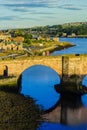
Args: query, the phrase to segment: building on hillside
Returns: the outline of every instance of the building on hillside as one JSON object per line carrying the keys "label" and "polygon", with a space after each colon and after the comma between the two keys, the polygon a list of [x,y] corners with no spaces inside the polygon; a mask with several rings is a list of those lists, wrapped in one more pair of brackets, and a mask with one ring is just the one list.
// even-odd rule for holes
{"label": "building on hillside", "polygon": [[46,37],[45,35],[45,40],[48,41],[50,41],[51,40],[49,35],[47,35]]}
{"label": "building on hillside", "polygon": [[76,37],[76,34],[74,33],[71,34],[72,37]]}
{"label": "building on hillside", "polygon": [[0,34],[0,38],[1,40],[5,40],[7,38],[11,38],[11,35],[9,34]]}
{"label": "building on hillside", "polygon": [[6,42],[11,42],[11,35],[10,34],[6,34],[0,33],[0,41],[5,43]]}
{"label": "building on hillside", "polygon": [[38,36],[38,39],[36,40],[44,40],[46,39],[41,36]]}
{"label": "building on hillside", "polygon": [[23,43],[24,39],[24,37],[18,36],[14,38],[13,37],[13,41],[20,44]]}
{"label": "building on hillside", "polygon": [[53,41],[57,41],[58,43],[59,39],[56,35],[56,37],[53,37]]}
{"label": "building on hillside", "polygon": [[6,44],[8,45],[2,44],[0,44],[0,50],[2,50],[2,49],[6,51],[7,50],[23,50],[23,49],[22,45],[16,45],[12,43],[10,44]]}
{"label": "building on hillside", "polygon": [[68,37],[72,37],[70,38],[75,37],[77,36],[75,35],[77,34],[73,33],[72,34],[67,36]]}
{"label": "building on hillside", "polygon": [[33,35],[33,39],[37,40],[38,39],[38,35]]}
{"label": "building on hillside", "polygon": [[62,33],[62,37],[67,37],[67,33]]}
{"label": "building on hillside", "polygon": [[13,39],[8,37],[4,39],[3,42],[11,42],[12,40]]}

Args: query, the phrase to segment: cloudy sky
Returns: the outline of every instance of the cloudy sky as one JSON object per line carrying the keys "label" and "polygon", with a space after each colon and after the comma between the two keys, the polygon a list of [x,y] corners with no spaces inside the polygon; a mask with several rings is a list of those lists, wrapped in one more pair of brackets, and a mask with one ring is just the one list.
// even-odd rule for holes
{"label": "cloudy sky", "polygon": [[37,26],[49,25],[60,24],[72,22],[86,22],[87,20],[87,0],[0,0],[0,29],[17,28],[23,28]]}

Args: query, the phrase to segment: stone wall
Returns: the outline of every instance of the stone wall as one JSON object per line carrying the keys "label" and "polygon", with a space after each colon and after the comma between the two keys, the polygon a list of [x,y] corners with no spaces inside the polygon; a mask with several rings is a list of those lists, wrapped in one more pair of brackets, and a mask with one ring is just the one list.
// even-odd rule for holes
{"label": "stone wall", "polygon": [[61,57],[31,57],[33,58],[21,59],[20,60],[18,59],[9,60],[5,61],[7,60],[0,61],[0,75],[3,75],[3,71],[4,71],[6,65],[8,68],[8,75],[12,75],[19,76],[23,71],[29,67],[33,66],[34,65],[44,65],[49,67],[53,69],[60,75],[61,75],[62,70],[62,66]]}
{"label": "stone wall", "polygon": [[69,71],[68,69],[69,75],[75,74],[76,75],[82,76],[85,77],[83,76],[87,74],[87,55],[83,55],[79,56],[69,57]]}

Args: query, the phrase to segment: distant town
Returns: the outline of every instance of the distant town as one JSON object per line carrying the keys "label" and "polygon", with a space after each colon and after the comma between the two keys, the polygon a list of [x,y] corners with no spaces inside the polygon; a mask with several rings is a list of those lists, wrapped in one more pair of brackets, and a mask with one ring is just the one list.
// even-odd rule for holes
{"label": "distant town", "polygon": [[50,25],[44,26],[36,27],[20,29],[15,29],[1,30],[0,33],[0,55],[1,59],[13,57],[12,58],[23,56],[26,55],[30,56],[33,55],[33,56],[40,55],[47,55],[56,49],[60,50],[61,49],[65,49],[63,48],[74,46],[70,43],[63,42],[59,42],[59,37],[70,37],[68,38],[77,37],[87,37],[87,22],[78,22],[74,23],[67,23],[62,25],[58,25],[48,26]]}

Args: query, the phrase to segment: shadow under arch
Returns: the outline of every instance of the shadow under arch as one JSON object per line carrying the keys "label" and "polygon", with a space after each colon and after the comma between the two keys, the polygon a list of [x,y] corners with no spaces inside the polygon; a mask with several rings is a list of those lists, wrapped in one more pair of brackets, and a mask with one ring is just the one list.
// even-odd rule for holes
{"label": "shadow under arch", "polygon": [[3,75],[4,77],[8,77],[8,67],[9,66],[5,65],[4,65],[3,69],[4,67],[3,71]]}
{"label": "shadow under arch", "polygon": [[[71,93],[67,93],[62,95],[60,95],[60,98],[57,103],[48,110],[44,112],[42,116],[44,121],[52,122],[57,123],[59,123],[67,125],[76,125],[81,123],[85,123],[86,122],[87,124],[87,119],[84,115],[86,115],[87,113],[87,108],[85,108],[81,100],[81,95],[79,95]],[[74,119],[74,122],[72,122],[72,119]],[[84,120],[82,117],[84,116]],[[80,116],[79,114],[80,112]]]}
{"label": "shadow under arch", "polygon": [[55,103],[57,104],[53,104],[55,105],[53,106],[49,109],[45,111],[44,110],[44,114],[50,113],[51,112],[57,108],[57,107],[61,107],[63,102],[64,104],[63,103],[64,107],[64,108],[77,109],[81,107],[82,105],[83,107],[83,104],[81,100],[81,95],[74,94],[72,93],[68,93],[68,92],[64,94],[61,94],[59,100]]}
{"label": "shadow under arch", "polygon": [[[49,103],[51,104],[50,108],[54,103],[55,104],[58,99],[58,95],[59,95],[55,90],[54,86],[55,84],[59,84],[61,79],[57,72],[51,68],[50,67],[39,64],[36,65],[34,65],[24,70],[19,77],[17,83],[18,81],[18,92],[24,94],[25,96],[29,96],[28,95],[32,97],[33,93],[34,94],[33,98],[37,101],[38,99],[39,104],[41,104],[41,106],[45,106],[42,104],[46,104],[45,103],[47,97],[47,102],[51,102]],[[51,101],[49,101],[50,99],[48,98],[51,97],[52,103],[54,99],[54,102],[52,105]],[[42,101],[43,103],[40,103],[39,100],[41,100],[42,97]],[[35,94],[36,92],[36,96]],[[47,107],[46,109],[48,109]],[[25,76],[26,75],[28,76]]]}

